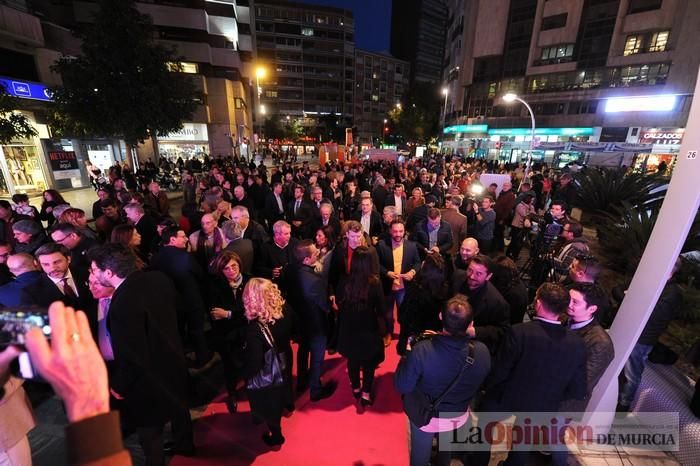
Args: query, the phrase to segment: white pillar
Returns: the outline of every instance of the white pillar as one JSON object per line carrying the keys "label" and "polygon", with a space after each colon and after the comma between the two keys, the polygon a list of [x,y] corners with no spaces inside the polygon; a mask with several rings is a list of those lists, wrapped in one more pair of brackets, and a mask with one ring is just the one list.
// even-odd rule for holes
{"label": "white pillar", "polygon": [[700,75],[699,73],[684,137],[666,196],[652,234],[624,299],[610,331],[610,335],[615,346],[615,357],[595,388],[587,408],[591,417],[597,412],[614,412],[617,403],[618,387],[617,379],[648,320],[670,275],[700,205],[700,188],[697,183],[700,172],[700,132]]}

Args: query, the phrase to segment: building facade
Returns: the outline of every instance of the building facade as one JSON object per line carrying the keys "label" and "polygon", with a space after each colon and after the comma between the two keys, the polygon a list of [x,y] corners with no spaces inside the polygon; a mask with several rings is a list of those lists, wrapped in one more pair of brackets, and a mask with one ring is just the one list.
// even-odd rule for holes
{"label": "building facade", "polygon": [[[14,95],[20,98],[21,107],[17,110],[24,112],[40,134],[31,140],[13,141],[0,149],[0,196],[8,196],[17,192],[35,193],[51,187],[64,190],[89,186],[89,179],[84,165],[88,161],[105,171],[114,163],[126,160],[126,147],[122,140],[95,137],[91,139],[53,139],[45,117],[52,103],[47,87],[60,86],[60,77],[50,70],[51,65],[63,55],[80,55],[80,42],[70,32],[90,21],[98,5],[94,2],[80,1],[56,2],[37,0],[31,2],[18,0],[0,5],[0,82]],[[159,156],[174,159],[212,154],[230,155],[236,153],[245,153],[252,135],[250,72],[252,61],[252,38],[250,24],[250,9],[247,1],[208,1],[202,0],[154,1],[136,3],[140,12],[151,16],[159,42],[175,48],[178,55],[183,57],[182,71],[190,74],[203,98],[191,121],[186,122],[181,131],[148,142],[137,149],[140,160],[157,160]]]}
{"label": "building facade", "polygon": [[390,52],[392,56],[410,63],[411,68],[410,83],[418,82],[437,83],[441,82],[445,42],[446,24],[448,17],[447,8],[445,0],[393,0],[392,5]]}
{"label": "building facade", "polygon": [[256,127],[261,133],[267,119],[276,119],[280,125],[286,125],[293,120],[301,124],[308,135],[317,134],[316,129],[331,124],[331,120],[340,127],[351,125],[353,109],[354,75],[354,23],[351,11],[332,7],[315,6],[276,0],[255,1],[253,16],[256,57],[256,67],[260,67],[259,84],[259,99],[255,109]]}
{"label": "building facade", "polygon": [[700,56],[692,51],[700,22],[700,12],[691,0],[449,0],[450,38],[446,47],[443,83],[450,89],[444,142],[449,149],[511,161],[520,160],[530,144],[530,117],[526,108],[516,103],[508,104],[501,97],[507,93],[515,93],[532,107],[537,126],[533,157],[561,164],[574,160],[613,165],[628,164],[633,158],[650,166],[673,160],[684,131],[700,62]]}
{"label": "building facade", "polygon": [[355,63],[354,126],[356,130],[356,144],[371,145],[383,137],[385,129],[384,120],[387,119],[390,111],[401,108],[401,99],[409,84],[410,66],[408,62],[397,59],[389,55],[355,49]]}

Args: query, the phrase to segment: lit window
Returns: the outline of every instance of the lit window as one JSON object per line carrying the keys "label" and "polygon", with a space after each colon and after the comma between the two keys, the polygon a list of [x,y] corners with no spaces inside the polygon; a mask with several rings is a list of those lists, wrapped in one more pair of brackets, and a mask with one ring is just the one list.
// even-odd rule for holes
{"label": "lit window", "polygon": [[661,31],[652,34],[650,44],[649,42],[649,47],[648,52],[661,52],[666,50],[667,43],[668,39],[669,31]]}
{"label": "lit window", "polygon": [[169,62],[165,64],[170,72],[179,72],[191,74],[198,74],[198,66],[196,63],[188,62],[181,62],[177,63]]}
{"label": "lit window", "polygon": [[311,28],[302,28],[302,32],[301,30],[302,35],[307,36],[313,36],[314,34],[314,30]]}
{"label": "lit window", "polygon": [[633,36],[628,36],[625,44],[625,48],[623,54],[625,56],[636,54],[640,52],[642,48],[643,36],[639,35],[635,35]]}
{"label": "lit window", "polygon": [[379,100],[379,96],[373,94],[371,97],[372,101],[376,101],[375,102]]}

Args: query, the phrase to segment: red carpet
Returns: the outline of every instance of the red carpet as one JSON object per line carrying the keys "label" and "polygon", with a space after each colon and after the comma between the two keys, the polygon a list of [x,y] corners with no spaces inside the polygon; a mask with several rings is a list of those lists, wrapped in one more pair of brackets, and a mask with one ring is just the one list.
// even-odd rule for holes
{"label": "red carpet", "polygon": [[282,419],[282,428],[286,441],[279,451],[271,451],[260,438],[264,428],[252,423],[248,401],[240,401],[237,414],[229,415],[221,397],[207,407],[205,415],[195,423],[195,440],[198,450],[198,456],[194,458],[175,457],[171,462],[170,466],[209,465],[226,465],[323,466],[327,465],[370,466],[408,464],[408,449],[407,420],[402,410],[400,397],[393,387],[393,375],[399,359],[395,352],[395,341],[386,351],[386,359],[378,369],[375,378],[375,403],[359,415],[356,401],[352,395],[344,358],[337,355],[327,356],[324,366],[323,380],[336,380],[339,389],[329,398],[315,403],[309,401],[308,391],[296,400],[296,410],[291,417]]}

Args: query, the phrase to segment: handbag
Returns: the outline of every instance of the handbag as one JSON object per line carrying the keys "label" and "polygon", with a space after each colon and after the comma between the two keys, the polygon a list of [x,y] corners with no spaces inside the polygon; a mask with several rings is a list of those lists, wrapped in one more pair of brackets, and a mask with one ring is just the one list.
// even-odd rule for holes
{"label": "handbag", "polygon": [[258,390],[281,386],[284,382],[284,371],[286,368],[286,361],[284,355],[278,352],[274,339],[267,325],[257,322],[264,337],[270,347],[264,354],[264,362],[263,366],[257,374],[247,380],[246,390]]}
{"label": "handbag", "polygon": [[403,408],[410,421],[418,427],[422,427],[430,423],[431,419],[438,416],[436,409],[447,395],[452,391],[458,382],[467,366],[473,365],[474,361],[474,345],[473,341],[469,341],[468,350],[468,354],[465,360],[465,364],[461,368],[458,374],[450,384],[437,399],[433,399],[417,387],[411,392],[403,396]]}

